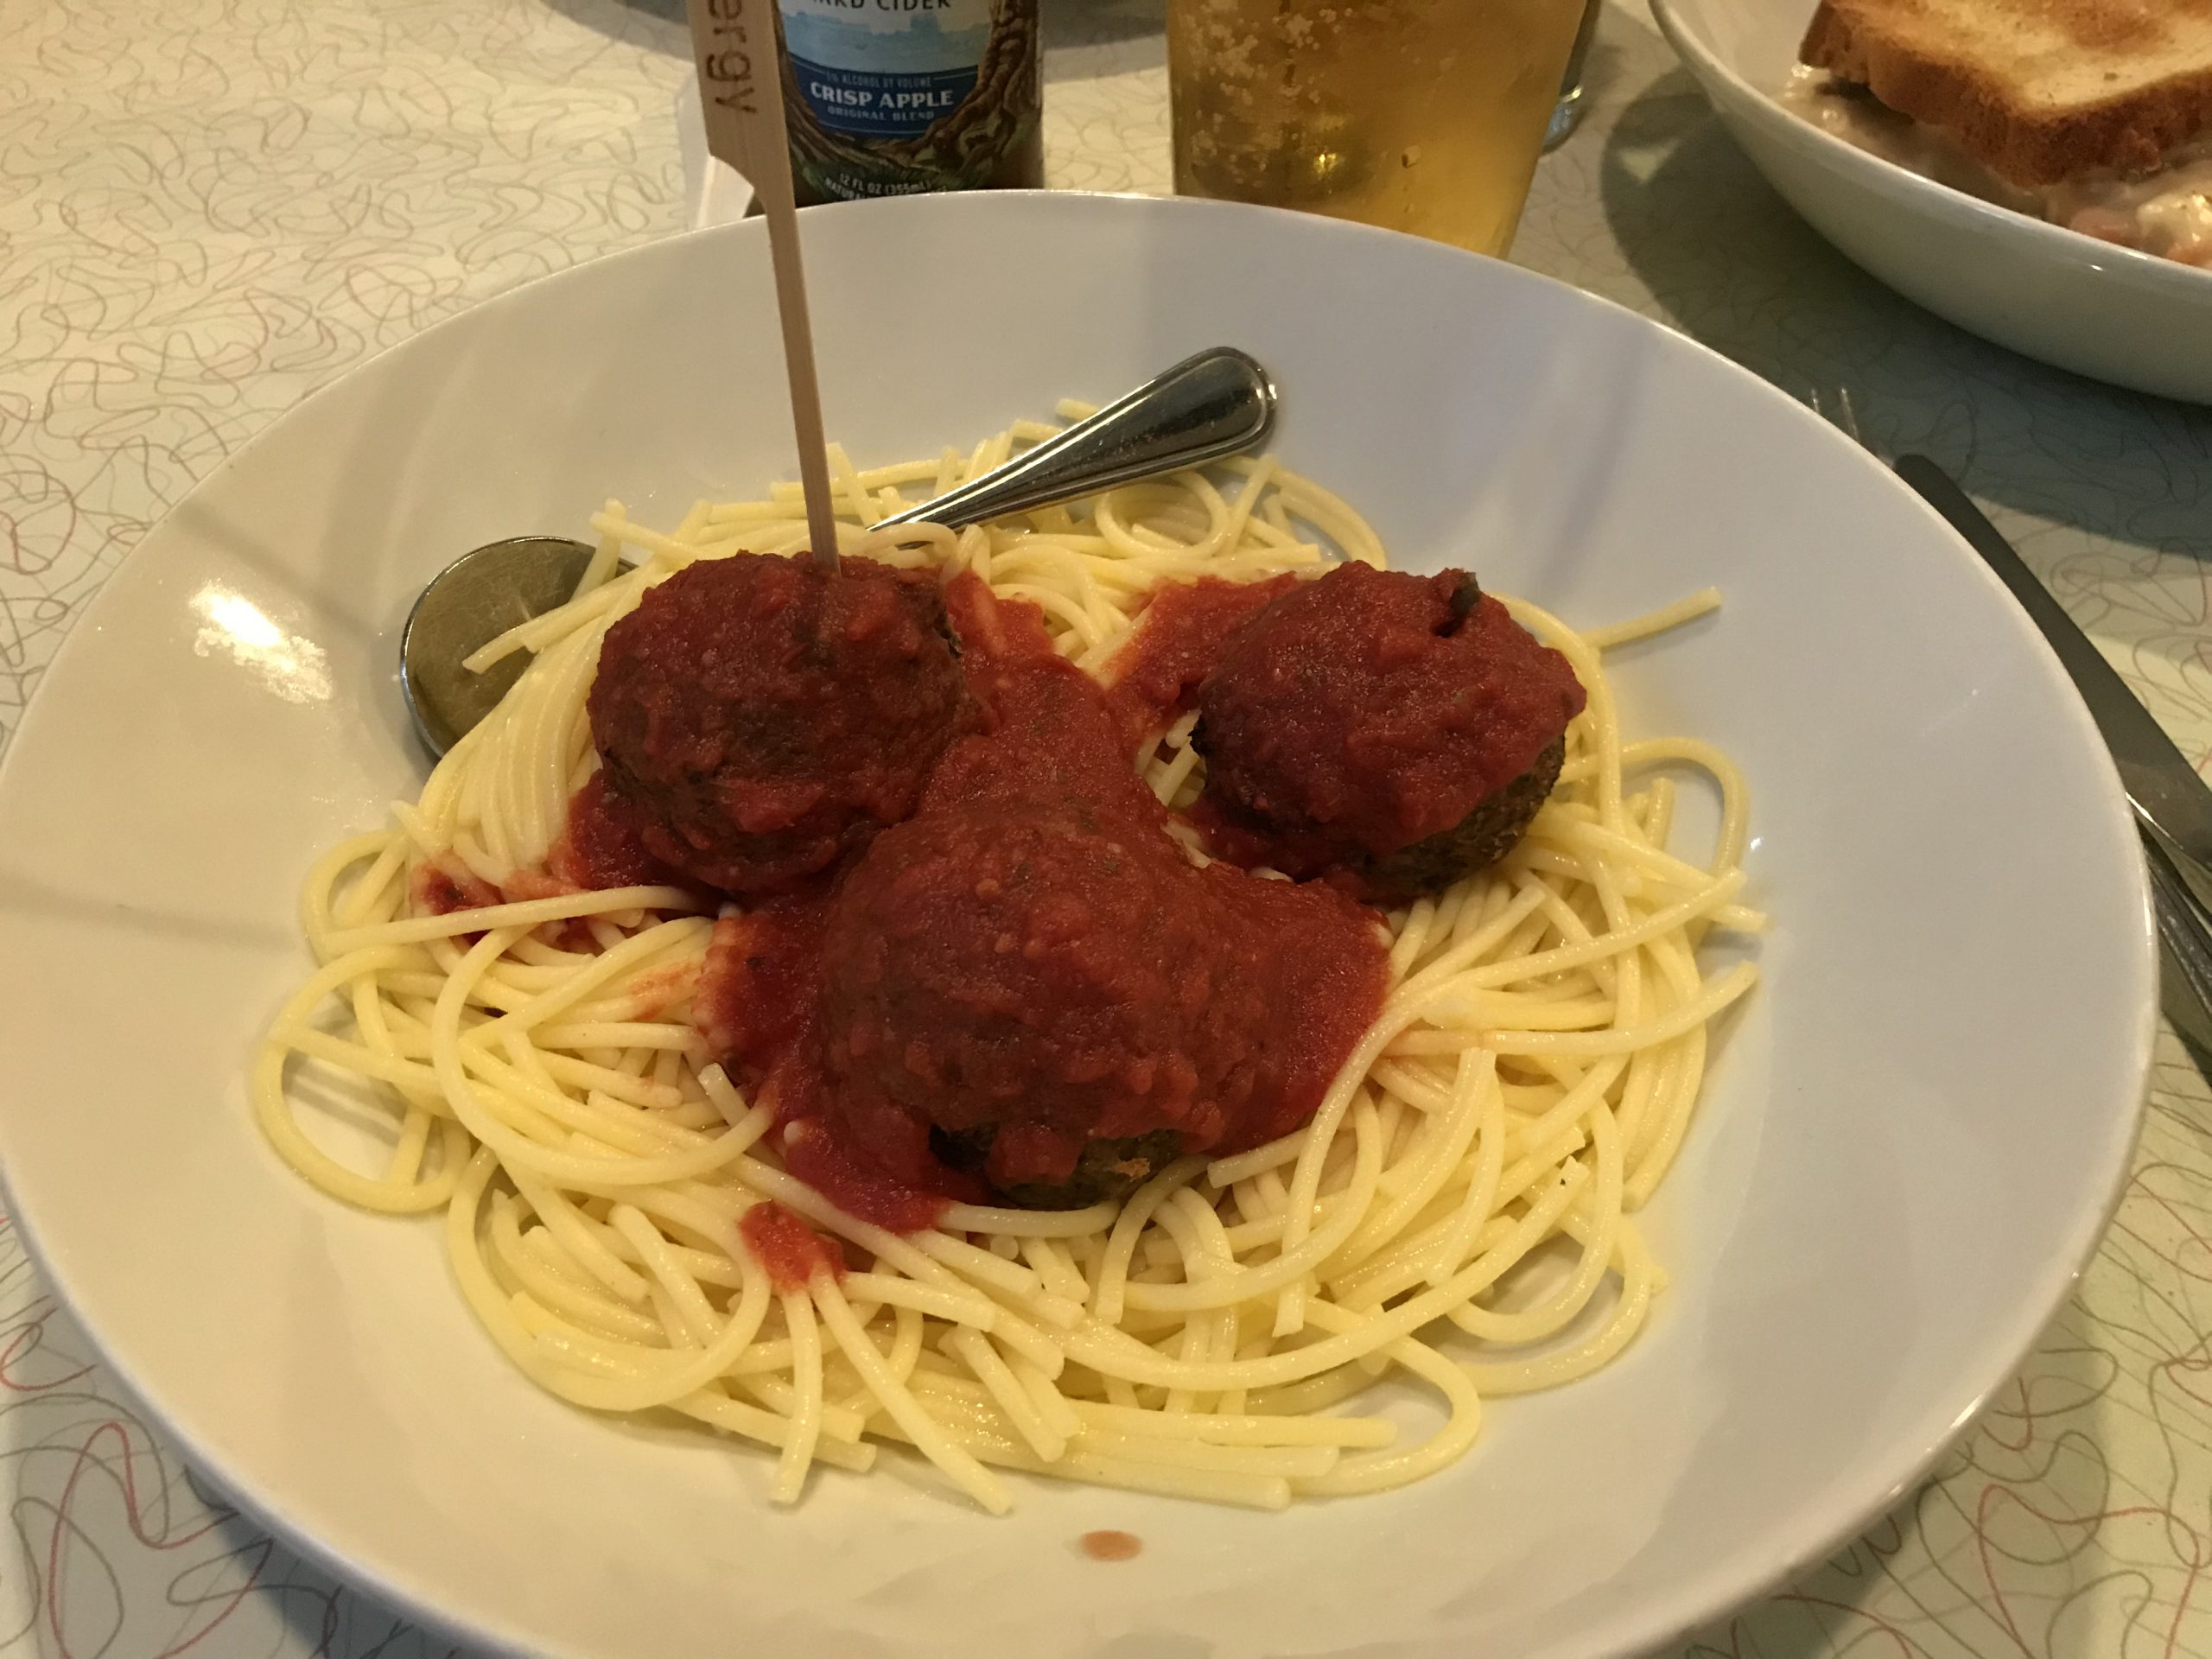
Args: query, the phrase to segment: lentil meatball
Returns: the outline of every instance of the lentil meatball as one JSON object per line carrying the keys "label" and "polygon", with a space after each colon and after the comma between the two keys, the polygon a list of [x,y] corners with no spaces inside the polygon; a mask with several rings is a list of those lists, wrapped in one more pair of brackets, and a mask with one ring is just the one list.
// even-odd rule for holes
{"label": "lentil meatball", "polygon": [[928,1121],[951,1163],[972,1162],[997,1192],[1070,1205],[1128,1188],[1150,1172],[1160,1141],[1140,1152],[1134,1143],[1166,1130],[1169,1150],[1208,1151],[1224,1141],[1268,1070],[1267,979],[1249,971],[1236,948],[1248,933],[1214,901],[1208,884],[1156,827],[1067,805],[987,803],[928,813],[879,837],[835,896],[823,945],[824,1074],[850,1119],[890,1106]]}
{"label": "lentil meatball", "polygon": [[[1144,1135],[1084,1141],[1070,1174],[1061,1180],[1010,1180],[995,1188],[996,1195],[1014,1206],[1034,1209],[1071,1209],[1122,1198],[1179,1156],[1179,1135],[1165,1129]],[[935,1154],[951,1167],[980,1174],[985,1170],[996,1137],[996,1125],[983,1125],[956,1135],[931,1128],[929,1141]]]}
{"label": "lentil meatball", "polygon": [[910,1142],[920,1133],[946,1165],[979,1175],[1001,1198],[1032,1207],[1074,1207],[1122,1194],[1180,1155],[1233,1154],[1287,1133],[1311,1116],[1342,1059],[1379,1006],[1386,979],[1383,945],[1370,913],[1333,889],[1255,880],[1224,862],[1196,869],[1153,820],[1073,803],[987,800],[933,809],[878,837],[833,895],[822,946],[821,1059],[832,1119],[856,1147]]}
{"label": "lentil meatball", "polygon": [[1557,781],[1567,724],[1585,706],[1585,692],[1563,655],[1539,643],[1463,571],[1420,577],[1350,563],[1283,594],[1232,634],[1197,695],[1200,719],[1192,738],[1208,761],[1202,813],[1217,849],[1243,864],[1268,864],[1300,880],[1325,876],[1375,903],[1399,903],[1442,888],[1510,851]]}
{"label": "lentil meatball", "polygon": [[761,896],[828,870],[913,810],[933,764],[962,726],[967,696],[942,597],[933,579],[863,559],[846,559],[825,572],[810,559],[742,554],[697,562],[655,588],[606,634],[588,709],[609,789],[632,815],[647,852],[702,883],[738,895]]}

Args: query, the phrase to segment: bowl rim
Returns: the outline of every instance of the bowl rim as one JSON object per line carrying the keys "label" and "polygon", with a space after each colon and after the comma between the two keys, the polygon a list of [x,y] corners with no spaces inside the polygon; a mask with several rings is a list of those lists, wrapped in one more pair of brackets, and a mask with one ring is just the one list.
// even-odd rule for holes
{"label": "bowl rim", "polygon": [[1982,200],[1859,148],[1799,117],[1781,104],[1777,93],[1753,83],[1733,67],[1687,17],[1679,0],[1649,0],[1649,10],[1662,34],[1719,108],[1714,84],[1761,111],[1755,118],[1775,140],[1924,215],[1948,220],[2023,257],[2063,260],[2075,276],[2113,278],[2182,301],[2212,306],[2212,267],[2196,266],[2111,242]]}

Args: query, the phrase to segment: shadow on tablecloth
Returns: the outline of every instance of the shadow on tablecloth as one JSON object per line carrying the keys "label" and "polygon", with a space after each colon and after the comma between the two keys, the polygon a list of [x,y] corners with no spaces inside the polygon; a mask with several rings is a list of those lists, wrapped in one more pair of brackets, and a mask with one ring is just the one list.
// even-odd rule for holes
{"label": "shadow on tablecloth", "polygon": [[1625,259],[1670,321],[1802,400],[1816,392],[1830,410],[1847,390],[1864,437],[1880,454],[1928,452],[1986,500],[2163,553],[2212,557],[2204,535],[2212,467],[2178,474],[2170,456],[2212,457],[2212,411],[2111,387],[2036,362],[1966,333],[1895,294],[1835,251],[1785,205],[1728,137],[1687,71],[1664,73],[1627,105],[1607,138],[1598,181],[1604,214]]}
{"label": "shadow on tablecloth", "polygon": [[686,0],[544,0],[552,10],[587,28],[614,39],[679,56],[690,53]]}

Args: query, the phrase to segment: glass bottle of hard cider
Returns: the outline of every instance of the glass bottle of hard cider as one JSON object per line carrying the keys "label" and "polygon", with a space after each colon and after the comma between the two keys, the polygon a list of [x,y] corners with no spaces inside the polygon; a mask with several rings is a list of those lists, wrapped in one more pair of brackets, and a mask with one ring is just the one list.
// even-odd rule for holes
{"label": "glass bottle of hard cider", "polygon": [[785,98],[796,200],[801,205],[931,191],[1042,186],[1039,0],[778,0],[785,52]]}

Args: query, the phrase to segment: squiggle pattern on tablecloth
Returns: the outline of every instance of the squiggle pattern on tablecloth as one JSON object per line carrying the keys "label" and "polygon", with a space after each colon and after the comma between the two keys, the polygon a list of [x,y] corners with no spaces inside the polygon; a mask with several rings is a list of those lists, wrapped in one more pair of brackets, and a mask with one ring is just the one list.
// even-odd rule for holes
{"label": "squiggle pattern on tablecloth", "polygon": [[[671,0],[0,0],[0,742],[7,737],[69,622],[162,508],[303,392],[423,326],[520,280],[680,226],[683,211],[671,99],[687,70]],[[1516,257],[1686,327],[1800,395],[1850,389],[1867,435],[1885,450],[1924,448],[1993,496],[2001,522],[2194,753],[2212,752],[2212,604],[2201,558],[2212,539],[2212,416],[2082,384],[1962,336],[1879,289],[1828,251],[1758,181],[1646,25],[1615,11],[1601,33],[1585,130],[1541,170]],[[2212,1095],[2168,1036],[2139,1156],[2108,1241],[2066,1311],[1974,1432],[1904,1507],[1795,1586],[1674,1649],[1685,1659],[2151,1659],[2212,1652]],[[0,1489],[12,1526],[0,1539],[0,1653],[128,1659],[188,1652],[213,1659],[423,1659],[454,1651],[276,1545],[195,1482],[101,1366],[0,1220]],[[1096,188],[1164,188],[1167,130],[1155,0],[1048,0],[1047,168],[1053,183]]]}
{"label": "squiggle pattern on tablecloth", "polygon": [[91,1358],[86,1342],[43,1286],[10,1228],[0,1228],[0,1485],[8,1494],[9,1533],[0,1557],[0,1649],[67,1656],[69,1659],[142,1659],[186,1653],[232,1656],[324,1654],[416,1659],[456,1651],[340,1587],[276,1545],[198,1484]]}
{"label": "squiggle pattern on tablecloth", "polygon": [[1805,1580],[1691,1643],[1686,1659],[1964,1659],[2008,1654],[2035,1659],[2146,1659],[2212,1653],[2212,1096],[2173,1038],[2162,1038],[2141,1147],[2104,1248],[2023,1372],[1998,1393],[1980,1423],[1908,1504]]}
{"label": "squiggle pattern on tablecloth", "polygon": [[277,414],[350,365],[492,292],[681,226],[680,182],[670,101],[687,67],[674,23],[607,0],[320,3],[306,0],[3,0],[0,16],[0,738],[11,731],[70,619],[168,503]]}

